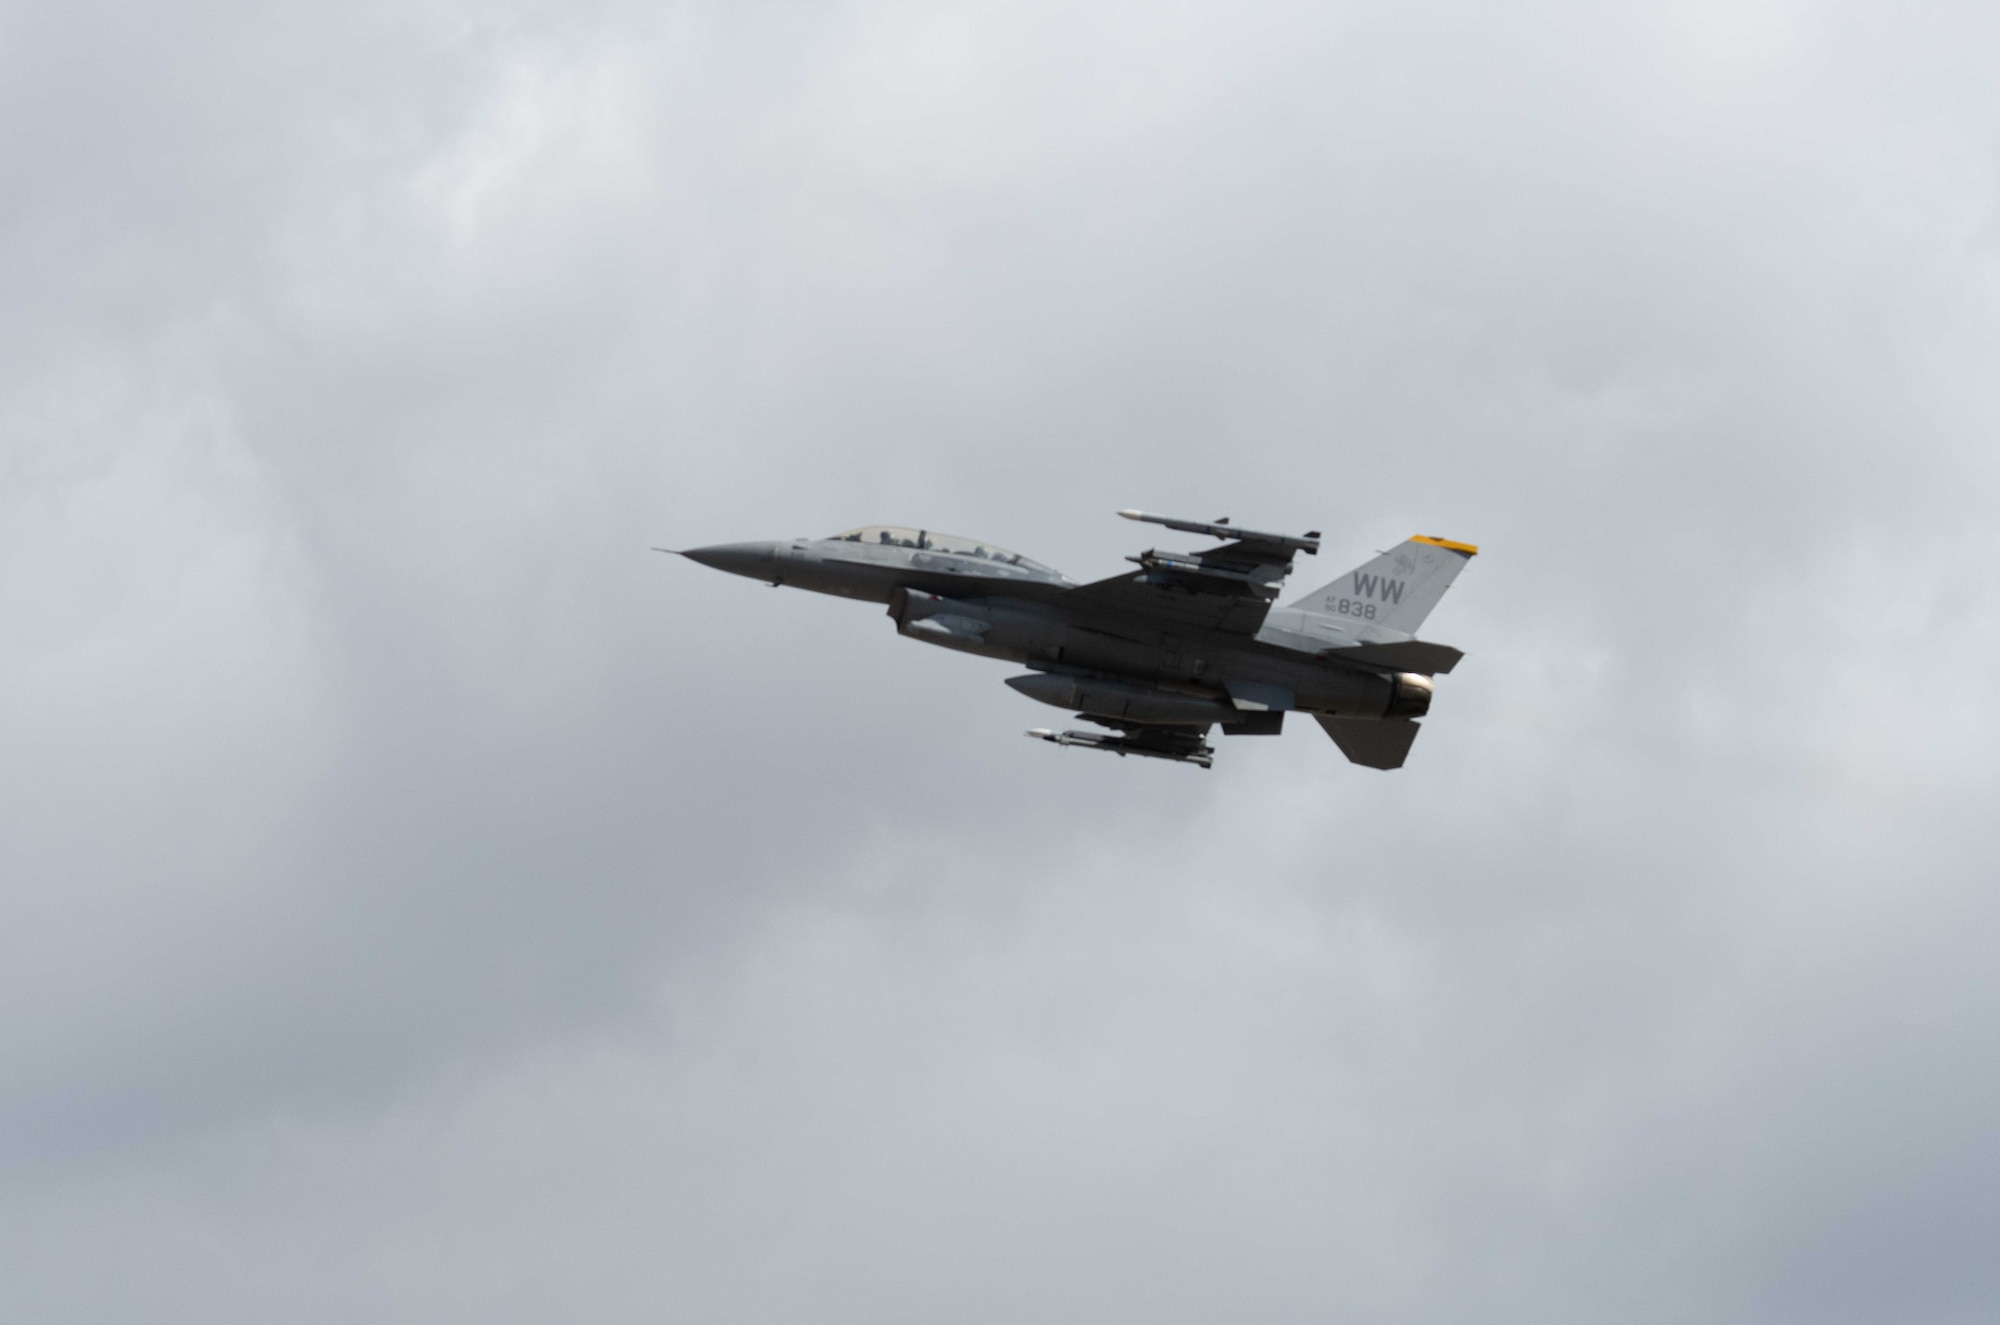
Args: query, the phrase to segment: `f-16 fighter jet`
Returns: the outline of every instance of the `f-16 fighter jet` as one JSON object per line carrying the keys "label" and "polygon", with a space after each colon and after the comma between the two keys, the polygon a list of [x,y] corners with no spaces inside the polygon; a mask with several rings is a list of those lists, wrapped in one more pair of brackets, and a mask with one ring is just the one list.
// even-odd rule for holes
{"label": "f-16 fighter jet", "polygon": [[1432,676],[1451,671],[1462,651],[1415,638],[1416,631],[1478,548],[1433,536],[1414,537],[1285,606],[1274,606],[1295,554],[1318,555],[1321,534],[1283,535],[1125,510],[1120,516],[1223,541],[1194,553],[1149,550],[1131,558],[1137,571],[1080,585],[1049,567],[980,540],[915,528],[870,525],[826,538],[715,545],[679,553],[703,565],[768,582],[885,604],[901,635],[932,644],[1023,664],[1030,670],[1006,683],[1031,699],[1069,710],[1103,731],[1032,729],[1027,735],[1062,745],[1210,766],[1215,752],[1206,737],[1217,724],[1226,735],[1277,735],[1288,712],[1310,713],[1351,762],[1378,770],[1402,767],[1432,699]]}

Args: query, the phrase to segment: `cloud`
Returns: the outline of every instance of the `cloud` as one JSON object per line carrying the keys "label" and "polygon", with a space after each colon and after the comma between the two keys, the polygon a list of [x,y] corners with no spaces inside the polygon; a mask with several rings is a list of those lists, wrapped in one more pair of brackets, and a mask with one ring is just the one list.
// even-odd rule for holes
{"label": "cloud", "polygon": [[[1991,1298],[1992,926],[1992,592],[1993,111],[1984,20],[1952,13],[1886,26],[1862,8],[1409,10],[1267,7],[445,5],[148,13],[106,4],[18,7],[0,30],[14,203],[0,231],[0,676],[0,1000],[0,1307],[23,1318],[804,1318],[1969,1319]],[[1329,531],[1311,585],[1416,530],[1486,546],[1432,626],[1468,651],[1403,773],[1364,777],[1311,733],[1226,744],[1213,775],[1047,750],[995,666],[909,647],[867,608],[729,581],[645,549],[914,519],[990,538],[1090,578],[1132,549],[1108,513],[1132,505]]]}

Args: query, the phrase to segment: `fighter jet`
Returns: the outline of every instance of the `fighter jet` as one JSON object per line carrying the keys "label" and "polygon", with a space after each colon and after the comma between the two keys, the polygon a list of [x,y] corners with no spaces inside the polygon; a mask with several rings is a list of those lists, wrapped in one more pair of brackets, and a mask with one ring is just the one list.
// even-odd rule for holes
{"label": "fighter jet", "polygon": [[1024,665],[1031,670],[1005,683],[1032,699],[1070,711],[1103,731],[1032,729],[1027,735],[1059,745],[1212,766],[1209,732],[1218,724],[1225,735],[1277,735],[1288,712],[1309,713],[1353,764],[1384,770],[1403,766],[1432,700],[1434,675],[1452,671],[1462,651],[1416,638],[1415,632],[1478,549],[1471,544],[1417,535],[1287,605],[1274,606],[1296,553],[1319,554],[1320,532],[1295,536],[1238,529],[1227,518],[1194,522],[1123,509],[1121,517],[1223,541],[1195,552],[1146,551],[1130,558],[1138,570],[1083,585],[1042,564],[988,542],[924,529],[872,524],[826,538],[725,544],[684,550],[679,555],[716,569],[768,582],[884,604],[899,633],[911,639]]}

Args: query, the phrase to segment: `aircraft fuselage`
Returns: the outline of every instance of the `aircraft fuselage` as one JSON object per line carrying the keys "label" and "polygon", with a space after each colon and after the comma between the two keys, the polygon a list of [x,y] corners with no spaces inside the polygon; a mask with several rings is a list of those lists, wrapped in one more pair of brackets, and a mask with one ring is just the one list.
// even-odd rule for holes
{"label": "aircraft fuselage", "polygon": [[[1210,704],[1209,721],[1252,724],[1246,713],[1291,709],[1342,717],[1422,716],[1433,688],[1427,677],[1325,660],[1282,641],[1283,631],[1275,625],[1246,638],[1187,624],[1167,624],[1097,605],[1072,607],[1063,599],[1076,585],[1052,570],[939,551],[831,538],[730,544],[691,550],[683,554],[703,564],[770,583],[886,605],[901,634],[921,642],[1021,664],[1040,672],[1131,682]],[[1263,710],[1240,708],[1228,684],[1284,692]],[[1190,722],[1184,715],[1159,721]]]}

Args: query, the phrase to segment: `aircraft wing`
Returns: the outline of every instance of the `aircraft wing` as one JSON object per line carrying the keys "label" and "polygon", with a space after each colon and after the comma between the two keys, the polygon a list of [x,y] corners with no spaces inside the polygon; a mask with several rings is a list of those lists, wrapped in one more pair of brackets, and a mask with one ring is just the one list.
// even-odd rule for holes
{"label": "aircraft wing", "polygon": [[1067,604],[1098,609],[1121,616],[1137,617],[1162,625],[1211,630],[1248,637],[1257,634],[1270,607],[1270,599],[1201,593],[1161,584],[1142,571],[1078,586],[1064,595]]}
{"label": "aircraft wing", "polygon": [[1209,522],[1176,520],[1135,511],[1120,511],[1124,517],[1226,540],[1219,546],[1191,554],[1151,550],[1130,558],[1141,570],[1080,586],[1064,595],[1071,604],[1170,625],[1252,636],[1259,631],[1297,552],[1317,554],[1319,534],[1293,536],[1236,529],[1225,520]]}

